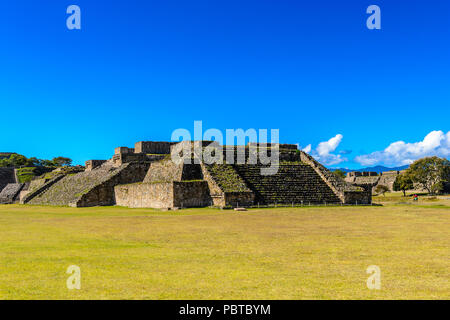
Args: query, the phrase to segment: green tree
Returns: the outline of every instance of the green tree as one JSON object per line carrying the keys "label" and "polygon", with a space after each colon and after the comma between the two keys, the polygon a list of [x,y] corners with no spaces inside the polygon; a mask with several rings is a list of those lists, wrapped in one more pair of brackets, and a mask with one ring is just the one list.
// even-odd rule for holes
{"label": "green tree", "polygon": [[11,166],[11,162],[10,162],[9,158],[4,158],[6,159],[1,159],[0,162],[0,167],[9,167]]}
{"label": "green tree", "polygon": [[344,179],[345,179],[346,175],[346,173],[339,169],[335,170],[334,169],[333,174],[334,174],[338,177]]}
{"label": "green tree", "polygon": [[449,181],[450,173],[450,161],[446,159],[440,158],[436,156],[428,157],[417,160],[411,164],[408,170],[412,180],[429,193],[440,192],[441,186],[443,186],[445,182]]}
{"label": "green tree", "polygon": [[393,185],[393,190],[396,191],[402,191],[405,198],[406,194],[406,191],[414,188],[414,184],[410,174],[407,172],[401,173],[403,174],[398,175]]}
{"label": "green tree", "polygon": [[32,158],[28,158],[25,165],[28,167],[35,167],[40,165],[40,160],[35,157],[30,157]]}
{"label": "green tree", "polygon": [[12,154],[9,159],[10,163],[10,166],[19,167],[19,166],[23,166],[27,164],[27,160],[28,160],[25,156],[17,154]]}
{"label": "green tree", "polygon": [[389,188],[387,186],[383,185],[377,185],[375,189],[375,192],[378,194],[383,194],[384,197],[385,195],[385,193],[389,191]]}
{"label": "green tree", "polygon": [[40,165],[42,166],[49,167],[54,167],[57,165],[51,160],[41,159],[40,161]]}
{"label": "green tree", "polygon": [[52,162],[58,166],[70,166],[72,162],[72,159],[60,156],[60,157],[53,158]]}

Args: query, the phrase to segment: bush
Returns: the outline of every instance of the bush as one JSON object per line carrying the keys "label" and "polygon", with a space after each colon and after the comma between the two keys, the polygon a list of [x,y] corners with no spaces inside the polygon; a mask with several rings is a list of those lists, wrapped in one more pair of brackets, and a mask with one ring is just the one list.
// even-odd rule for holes
{"label": "bush", "polygon": [[389,191],[389,188],[387,186],[383,185],[377,185],[376,189],[375,187],[375,192],[378,194],[383,194],[384,197],[385,195],[385,193]]}

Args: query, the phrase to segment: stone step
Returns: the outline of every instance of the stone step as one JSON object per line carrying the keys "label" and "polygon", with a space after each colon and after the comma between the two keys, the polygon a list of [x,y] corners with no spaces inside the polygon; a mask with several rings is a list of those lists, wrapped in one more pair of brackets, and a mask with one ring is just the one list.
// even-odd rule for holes
{"label": "stone step", "polygon": [[274,175],[262,176],[260,169],[264,166],[258,165],[235,165],[233,166],[255,195],[255,203],[267,204],[280,203],[340,203],[340,200],[330,188],[315,171],[315,170],[308,165],[302,164],[280,164],[278,172]]}

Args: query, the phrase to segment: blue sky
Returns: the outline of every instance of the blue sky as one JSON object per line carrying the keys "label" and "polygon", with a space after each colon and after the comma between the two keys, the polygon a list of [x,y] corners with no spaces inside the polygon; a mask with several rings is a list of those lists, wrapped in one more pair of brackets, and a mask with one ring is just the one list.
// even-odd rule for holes
{"label": "blue sky", "polygon": [[[173,131],[178,128],[193,130],[193,121],[202,120],[204,129],[280,129],[280,142],[300,144],[329,166],[356,168],[371,164],[398,165],[428,154],[450,155],[449,117],[450,113],[450,2],[442,0],[352,1],[219,0],[199,1],[91,1],[80,0],[62,1],[16,1],[2,2],[0,13],[0,110],[1,120],[0,151],[13,151],[42,158],[69,156],[78,164],[90,159],[110,159],[115,146],[132,146],[140,140],[169,140]],[[82,30],[68,30],[66,8],[74,3],[81,8]],[[381,7],[381,30],[368,30],[366,9],[371,3]]]}

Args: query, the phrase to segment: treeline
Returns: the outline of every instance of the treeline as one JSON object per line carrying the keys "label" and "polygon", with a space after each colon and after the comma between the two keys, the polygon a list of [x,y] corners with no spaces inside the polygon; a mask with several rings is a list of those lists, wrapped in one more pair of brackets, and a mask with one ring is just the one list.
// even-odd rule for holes
{"label": "treeline", "polygon": [[8,158],[0,159],[0,167],[35,167],[39,166],[46,167],[51,167],[70,166],[72,163],[72,159],[65,157],[56,157],[51,160],[41,159],[34,157],[28,158],[22,155],[18,154],[13,154]]}
{"label": "treeline", "polygon": [[428,157],[420,159],[412,163],[408,169],[403,172],[397,177],[393,187],[395,191],[402,191],[405,197],[407,190],[422,189],[426,190],[429,194],[436,194],[444,192],[448,192],[448,187],[450,183],[450,161],[446,159],[433,156],[435,157]]}

